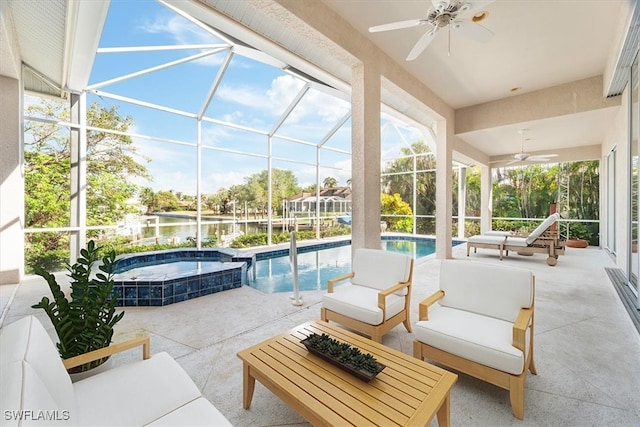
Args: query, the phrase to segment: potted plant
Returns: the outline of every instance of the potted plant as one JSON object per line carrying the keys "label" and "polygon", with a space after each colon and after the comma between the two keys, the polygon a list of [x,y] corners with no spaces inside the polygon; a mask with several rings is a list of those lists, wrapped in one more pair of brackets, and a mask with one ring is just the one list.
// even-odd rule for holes
{"label": "potted plant", "polygon": [[359,349],[348,344],[334,339],[324,333],[320,335],[313,333],[301,341],[310,353],[314,354],[346,371],[367,382],[374,378],[376,375],[384,369],[385,365],[381,364],[370,354],[364,353]]}
{"label": "potted plant", "polygon": [[566,244],[567,247],[581,248],[585,248],[589,245],[589,241],[591,237],[591,233],[588,228],[588,227],[583,224],[579,223],[570,223],[569,225],[568,236]]}
{"label": "potted plant", "polygon": [[[115,261],[115,254],[113,250],[103,257],[97,274],[92,275],[92,266],[100,260],[99,249],[91,239],[86,249],[82,249],[76,263],[67,267],[71,281],[71,291],[69,301],[61,289],[54,276],[39,266],[34,266],[35,273],[46,280],[53,295],[53,301],[44,295],[39,303],[32,306],[32,308],[41,308],[47,313],[55,329],[59,339],[57,346],[61,359],[66,359],[109,346],[114,333],[113,326],[124,317],[124,312],[116,313],[115,307],[116,299],[112,292],[113,286],[113,272]],[[104,363],[109,357],[68,370],[70,374],[87,371]]]}

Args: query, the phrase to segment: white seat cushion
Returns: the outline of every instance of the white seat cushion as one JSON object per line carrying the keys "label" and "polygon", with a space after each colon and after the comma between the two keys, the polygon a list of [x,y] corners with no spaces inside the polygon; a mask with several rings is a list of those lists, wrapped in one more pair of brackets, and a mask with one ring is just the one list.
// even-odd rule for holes
{"label": "white seat cushion", "polygon": [[173,426],[178,427],[188,426],[193,427],[202,426],[231,427],[232,425],[206,398],[199,398],[178,409],[147,425],[155,427]]}
{"label": "white seat cushion", "polygon": [[512,345],[512,338],[513,324],[502,320],[452,308],[433,305],[429,310],[429,320],[417,322],[414,329],[416,339],[428,345],[486,366],[515,375],[522,373],[524,368],[524,354]]}
{"label": "white seat cushion", "polygon": [[531,244],[529,243],[528,242],[529,238],[520,237],[508,236],[506,239],[505,245],[510,246],[523,247],[527,247]]}
{"label": "white seat cushion", "polygon": [[74,383],[77,406],[79,413],[79,425],[86,426],[97,425],[101,426],[134,425],[145,425],[201,397],[200,391],[179,364],[166,353],[162,352],[153,355],[150,359],[135,362],[120,366]]}
{"label": "white seat cushion", "polygon": [[560,216],[558,213],[553,213],[542,222],[537,228],[532,231],[526,239],[527,244],[530,245],[537,239],[558,220],[559,220]]}
{"label": "white seat cushion", "polygon": [[472,236],[468,238],[468,242],[472,243],[489,244],[498,246],[505,242],[505,236],[501,235],[475,235],[477,236]]}
{"label": "white seat cushion", "polygon": [[[345,284],[334,288],[334,292],[325,294],[322,301],[323,307],[333,311],[363,322],[373,325],[377,325],[383,322],[382,310],[378,306],[378,290],[373,288],[351,284]],[[405,297],[399,296],[395,294],[387,295],[386,302],[386,320],[394,316],[404,309]]]}
{"label": "white seat cushion", "polygon": [[511,235],[511,232],[509,231],[493,230],[489,230],[484,232],[483,231],[482,235],[487,236],[507,236]]}

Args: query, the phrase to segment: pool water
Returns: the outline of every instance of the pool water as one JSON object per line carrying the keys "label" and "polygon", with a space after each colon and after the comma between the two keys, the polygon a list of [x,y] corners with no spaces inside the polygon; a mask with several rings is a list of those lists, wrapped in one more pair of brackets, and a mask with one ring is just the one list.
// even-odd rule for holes
{"label": "pool water", "polygon": [[[298,274],[300,291],[319,290],[326,289],[327,280],[351,272],[351,246],[347,245],[298,254]],[[249,285],[265,293],[282,292],[292,292],[293,286],[293,276],[288,255],[256,261],[255,278],[249,281]],[[435,240],[429,239],[421,240],[382,240],[381,249],[409,254],[415,258],[419,258],[435,253]]]}

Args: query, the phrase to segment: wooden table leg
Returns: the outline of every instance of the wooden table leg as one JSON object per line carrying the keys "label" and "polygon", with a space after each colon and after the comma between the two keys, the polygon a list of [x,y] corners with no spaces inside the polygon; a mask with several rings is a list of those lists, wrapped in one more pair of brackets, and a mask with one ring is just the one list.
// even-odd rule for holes
{"label": "wooden table leg", "polygon": [[440,427],[450,427],[450,393],[447,393],[446,397],[442,404],[437,413],[438,425]]}
{"label": "wooden table leg", "polygon": [[243,364],[243,408],[248,409],[251,403],[255,387],[255,378],[251,375],[250,371],[250,367],[245,361]]}

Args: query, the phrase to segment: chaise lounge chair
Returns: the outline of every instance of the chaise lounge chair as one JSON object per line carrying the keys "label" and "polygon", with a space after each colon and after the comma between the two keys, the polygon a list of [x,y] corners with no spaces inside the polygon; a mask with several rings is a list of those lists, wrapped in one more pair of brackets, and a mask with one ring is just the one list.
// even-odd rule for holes
{"label": "chaise lounge chair", "polygon": [[521,254],[526,254],[543,253],[548,255],[547,260],[547,264],[551,266],[556,266],[558,256],[564,254],[564,242],[558,240],[557,233],[548,232],[550,228],[560,217],[557,212],[551,215],[527,236],[519,236],[504,232],[491,231],[485,234],[473,236],[468,239],[467,246],[467,256],[469,256],[470,250],[473,246],[475,254],[478,248],[495,249],[499,250],[499,256],[501,261],[503,258],[503,252],[507,257],[509,250],[516,251]]}

